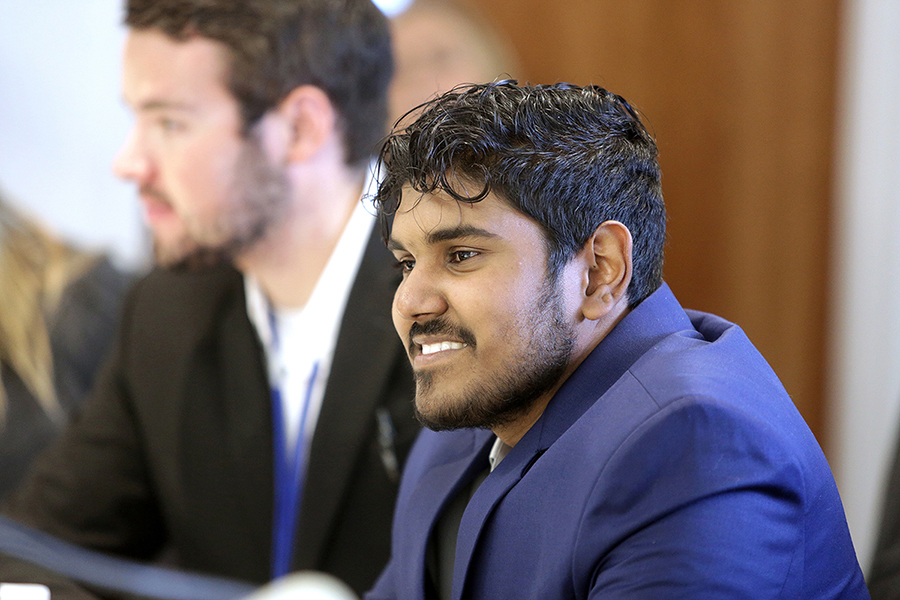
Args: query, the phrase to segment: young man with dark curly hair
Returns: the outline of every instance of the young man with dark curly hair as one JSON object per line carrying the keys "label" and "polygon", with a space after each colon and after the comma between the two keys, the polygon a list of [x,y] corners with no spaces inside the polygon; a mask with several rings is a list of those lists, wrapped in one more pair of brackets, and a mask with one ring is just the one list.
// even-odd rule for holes
{"label": "young man with dark curly hair", "polygon": [[480,600],[647,599],[864,599],[868,597],[832,475],[818,444],[773,372],[738,326],[713,315],[682,309],[662,277],[665,218],[656,145],[633,109],[620,97],[598,87],[528,86],[502,82],[454,90],[432,102],[415,122],[389,137],[382,152],[384,176],[376,201],[388,243],[404,275],[392,304],[394,325],[407,350],[416,378],[416,411],[426,427],[410,454],[397,503],[391,561],[367,600],[462,599]]}

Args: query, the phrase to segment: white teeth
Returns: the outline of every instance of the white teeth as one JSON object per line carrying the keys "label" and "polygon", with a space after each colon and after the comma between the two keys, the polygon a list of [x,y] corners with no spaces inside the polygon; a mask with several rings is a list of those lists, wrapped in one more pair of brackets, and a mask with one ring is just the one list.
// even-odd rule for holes
{"label": "white teeth", "polygon": [[422,344],[422,355],[428,355],[433,354],[441,351],[462,349],[467,346],[467,344],[456,342],[450,342],[446,341],[430,344]]}

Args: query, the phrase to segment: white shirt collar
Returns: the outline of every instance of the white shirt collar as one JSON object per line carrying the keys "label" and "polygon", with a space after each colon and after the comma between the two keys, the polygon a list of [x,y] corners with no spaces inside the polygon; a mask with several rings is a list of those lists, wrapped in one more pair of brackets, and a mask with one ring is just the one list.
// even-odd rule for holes
{"label": "white shirt collar", "polygon": [[512,447],[503,442],[498,436],[495,440],[490,452],[489,457],[490,471],[492,472],[507,455],[512,449]]}
{"label": "white shirt collar", "polygon": [[[374,224],[373,211],[368,199],[374,193],[377,183],[373,175],[374,169],[369,169],[362,201],[357,204],[313,290],[305,306],[297,310],[279,310],[272,308],[259,283],[249,273],[244,276],[248,315],[264,348],[270,384],[280,390],[287,433],[286,441],[290,448],[302,427],[307,445],[317,421],[346,304]],[[310,401],[304,422],[300,423],[306,396]],[[277,327],[278,335],[273,337],[272,324]],[[273,342],[277,336],[278,348]]]}
{"label": "white shirt collar", "polygon": [[[330,329],[339,324],[374,224],[374,209],[370,201],[377,189],[374,164],[368,169],[362,198],[355,208],[336,246],[324,268],[306,305],[302,309],[287,311],[273,310],[281,319],[299,313],[310,315],[307,320],[321,325]],[[247,312],[266,351],[273,345],[270,315],[273,309],[257,280],[252,275],[244,273]],[[317,337],[309,339],[322,339]]]}

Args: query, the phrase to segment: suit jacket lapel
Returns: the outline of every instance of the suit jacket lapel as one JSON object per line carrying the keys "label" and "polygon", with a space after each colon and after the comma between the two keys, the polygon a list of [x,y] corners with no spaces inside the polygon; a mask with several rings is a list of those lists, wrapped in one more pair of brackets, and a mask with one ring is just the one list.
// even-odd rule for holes
{"label": "suit jacket lapel", "polygon": [[529,468],[545,449],[539,448],[540,436],[526,434],[495,469],[490,474],[479,487],[469,502],[461,520],[457,541],[452,590],[452,598],[457,599],[461,598],[465,583],[480,536],[492,512],[505,495],[520,481]]}
{"label": "suit jacket lapel", "polygon": [[[247,315],[242,278],[237,275],[233,291],[224,304],[218,328],[218,351],[221,358],[221,381],[226,413],[226,435],[223,443],[241,486],[233,492],[240,495],[247,512],[240,518],[250,521],[244,531],[257,536],[266,536],[266,540],[254,540],[255,544],[264,543],[263,547],[271,547],[272,510],[274,501],[274,476],[273,472],[271,398],[262,349],[255,330]],[[264,560],[268,568],[270,558],[267,554]]]}
{"label": "suit jacket lapel", "polygon": [[425,562],[430,538],[438,519],[449,502],[465,489],[478,474],[483,472],[487,465],[487,452],[494,438],[489,430],[462,430],[447,434],[455,437],[457,452],[449,452],[447,446],[442,447],[446,461],[429,468],[418,481],[408,500],[403,504],[409,509],[404,515],[404,522],[416,525],[403,529],[411,535],[411,539],[404,539],[400,547],[409,552],[397,564],[397,568],[407,571],[406,575],[398,577],[399,581],[411,582],[413,589],[400,590],[400,597],[419,598],[425,585]]}
{"label": "suit jacket lapel", "polygon": [[399,276],[391,266],[391,258],[377,234],[373,233],[370,238],[344,313],[321,410],[311,445],[305,489],[316,493],[304,493],[298,525],[294,565],[298,568],[312,568],[317,564],[332,527],[359,454],[372,439],[375,422],[374,414],[398,355],[399,340],[392,324],[390,313],[393,295]]}

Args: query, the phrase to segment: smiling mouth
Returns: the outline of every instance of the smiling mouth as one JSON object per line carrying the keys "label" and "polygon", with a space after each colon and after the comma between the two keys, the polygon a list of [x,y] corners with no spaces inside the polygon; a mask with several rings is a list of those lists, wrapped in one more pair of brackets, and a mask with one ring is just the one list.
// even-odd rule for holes
{"label": "smiling mouth", "polygon": [[422,344],[421,349],[422,355],[429,355],[448,350],[458,350],[467,347],[467,344],[459,342],[453,342],[445,341],[431,344]]}
{"label": "smiling mouth", "polygon": [[449,351],[448,357],[454,353],[452,351],[461,350],[468,347],[474,349],[476,345],[474,334],[466,328],[452,324],[448,318],[441,316],[425,322],[413,321],[407,333],[408,344],[407,348],[409,357],[416,364],[429,365],[436,360],[441,361],[440,353]]}

